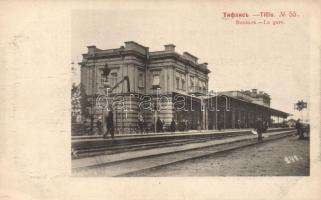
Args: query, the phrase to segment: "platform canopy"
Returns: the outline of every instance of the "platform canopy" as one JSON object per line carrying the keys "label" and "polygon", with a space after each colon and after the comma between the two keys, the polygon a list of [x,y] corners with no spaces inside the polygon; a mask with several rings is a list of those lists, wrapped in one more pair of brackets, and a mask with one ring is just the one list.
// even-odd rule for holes
{"label": "platform canopy", "polygon": [[[266,106],[255,103],[250,102],[242,99],[236,98],[232,96],[224,95],[218,95],[217,97],[218,99],[222,98],[226,98],[226,97],[231,101],[229,102],[233,101],[242,104],[253,106],[262,110],[264,110],[270,113],[271,116],[279,116],[283,118],[286,118],[292,114],[279,110]],[[212,98],[215,102],[216,96],[212,96],[208,98],[207,97],[207,102],[208,101]]]}

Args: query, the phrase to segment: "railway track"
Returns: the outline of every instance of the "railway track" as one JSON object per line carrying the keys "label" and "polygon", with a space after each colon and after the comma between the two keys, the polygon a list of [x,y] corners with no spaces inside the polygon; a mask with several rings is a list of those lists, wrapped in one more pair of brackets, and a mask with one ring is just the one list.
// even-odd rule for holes
{"label": "railway track", "polygon": [[[228,135],[223,136],[217,140],[211,140],[207,138],[200,138],[197,143],[196,141],[191,139],[178,141],[176,146],[164,146],[160,142],[150,143],[151,147],[144,148],[139,146],[132,149],[126,152],[115,153],[103,156],[98,156],[86,159],[92,159],[91,163],[87,160],[88,164],[83,164],[82,167],[78,166],[74,166],[72,171],[74,176],[131,176],[138,172],[168,165],[186,160],[199,158],[218,153],[233,150],[251,145],[258,145],[256,136],[244,134],[242,135],[233,137]],[[294,130],[288,130],[284,131],[267,133],[264,139],[267,142],[293,135]],[[227,140],[219,140],[224,138]],[[117,150],[110,150],[114,152]]]}
{"label": "railway track", "polygon": [[86,157],[101,155],[109,155],[116,154],[124,152],[133,151],[144,150],[163,147],[170,147],[188,144],[193,143],[199,143],[204,142],[215,139],[216,140],[221,140],[230,137],[235,137],[245,135],[250,135],[250,132],[241,132],[237,133],[228,133],[224,134],[206,135],[195,137],[179,138],[181,137],[175,138],[168,137],[158,138],[153,140],[147,141],[143,140],[120,142],[114,142],[107,146],[101,143],[97,145],[91,145],[88,147],[81,147],[77,149],[78,159]]}

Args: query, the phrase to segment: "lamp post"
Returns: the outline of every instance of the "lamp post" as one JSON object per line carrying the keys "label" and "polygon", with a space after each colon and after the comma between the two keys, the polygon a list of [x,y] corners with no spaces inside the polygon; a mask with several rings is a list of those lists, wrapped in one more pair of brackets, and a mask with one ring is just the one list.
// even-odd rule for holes
{"label": "lamp post", "polygon": [[94,54],[93,61],[92,77],[92,84],[91,99],[92,100],[91,103],[91,112],[90,121],[91,119],[90,126],[91,134],[94,134],[93,128],[94,120],[94,106],[95,100],[94,98],[95,94],[95,90],[94,92],[95,88],[94,86],[95,82],[95,56]]}

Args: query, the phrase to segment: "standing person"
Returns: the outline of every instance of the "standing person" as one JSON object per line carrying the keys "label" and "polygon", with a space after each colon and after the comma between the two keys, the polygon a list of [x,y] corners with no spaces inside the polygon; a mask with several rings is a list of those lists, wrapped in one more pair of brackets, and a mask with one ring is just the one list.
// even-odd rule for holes
{"label": "standing person", "polygon": [[302,123],[301,125],[300,120],[299,118],[296,122],[295,127],[297,130],[297,134],[299,135],[299,139],[304,139],[304,137],[302,127]]}
{"label": "standing person", "polygon": [[161,132],[162,130],[162,122],[158,116],[158,118],[156,122],[156,128],[157,132]]}
{"label": "standing person", "polygon": [[146,121],[144,119],[143,126],[144,133],[148,133],[148,129],[147,125],[148,125]]}
{"label": "standing person", "polygon": [[162,130],[161,128],[162,132],[166,131],[165,128],[165,120],[162,120]]}
{"label": "standing person", "polygon": [[186,131],[186,120],[183,120],[182,123],[182,130],[185,131]]}
{"label": "standing person", "polygon": [[139,114],[138,124],[140,131],[141,134],[145,133],[144,132],[144,119],[142,115],[143,114]]}
{"label": "standing person", "polygon": [[109,109],[105,109],[103,115],[104,131],[104,136],[102,137],[106,138],[108,134],[111,134],[111,137],[114,138],[114,131],[113,116],[113,112],[111,107],[110,105]]}
{"label": "standing person", "polygon": [[103,131],[103,127],[101,119],[101,117],[99,117],[96,123],[97,129],[97,134],[100,135],[101,135]]}
{"label": "standing person", "polygon": [[190,125],[189,120],[186,120],[186,130],[189,131],[190,129]]}
{"label": "standing person", "polygon": [[241,129],[241,120],[239,120],[237,121],[238,125],[238,128]]}
{"label": "standing person", "polygon": [[259,118],[256,122],[255,126],[255,130],[257,131],[258,138],[258,142],[262,142],[262,135],[263,127],[262,120]]}
{"label": "standing person", "polygon": [[267,127],[267,122],[265,120],[263,123],[263,131],[261,132],[265,132],[263,133],[267,132],[268,126]]}
{"label": "standing person", "polygon": [[185,120],[184,125],[185,123],[185,131],[188,131],[189,127],[188,122],[188,120]]}
{"label": "standing person", "polygon": [[84,122],[85,132],[89,135],[91,135],[90,120],[91,119],[86,119]]}
{"label": "standing person", "polygon": [[174,132],[176,131],[176,123],[174,119],[173,119],[170,126],[171,127],[171,131]]}

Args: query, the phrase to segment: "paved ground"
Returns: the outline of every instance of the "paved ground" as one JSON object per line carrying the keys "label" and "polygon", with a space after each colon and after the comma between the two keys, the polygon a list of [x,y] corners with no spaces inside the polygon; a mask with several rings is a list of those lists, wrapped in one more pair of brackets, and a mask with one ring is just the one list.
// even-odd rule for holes
{"label": "paved ground", "polygon": [[309,140],[299,140],[295,137],[288,137],[279,140],[248,147],[237,150],[192,160],[177,163],[162,167],[147,170],[130,175],[132,176],[308,176],[310,171],[309,166]]}

